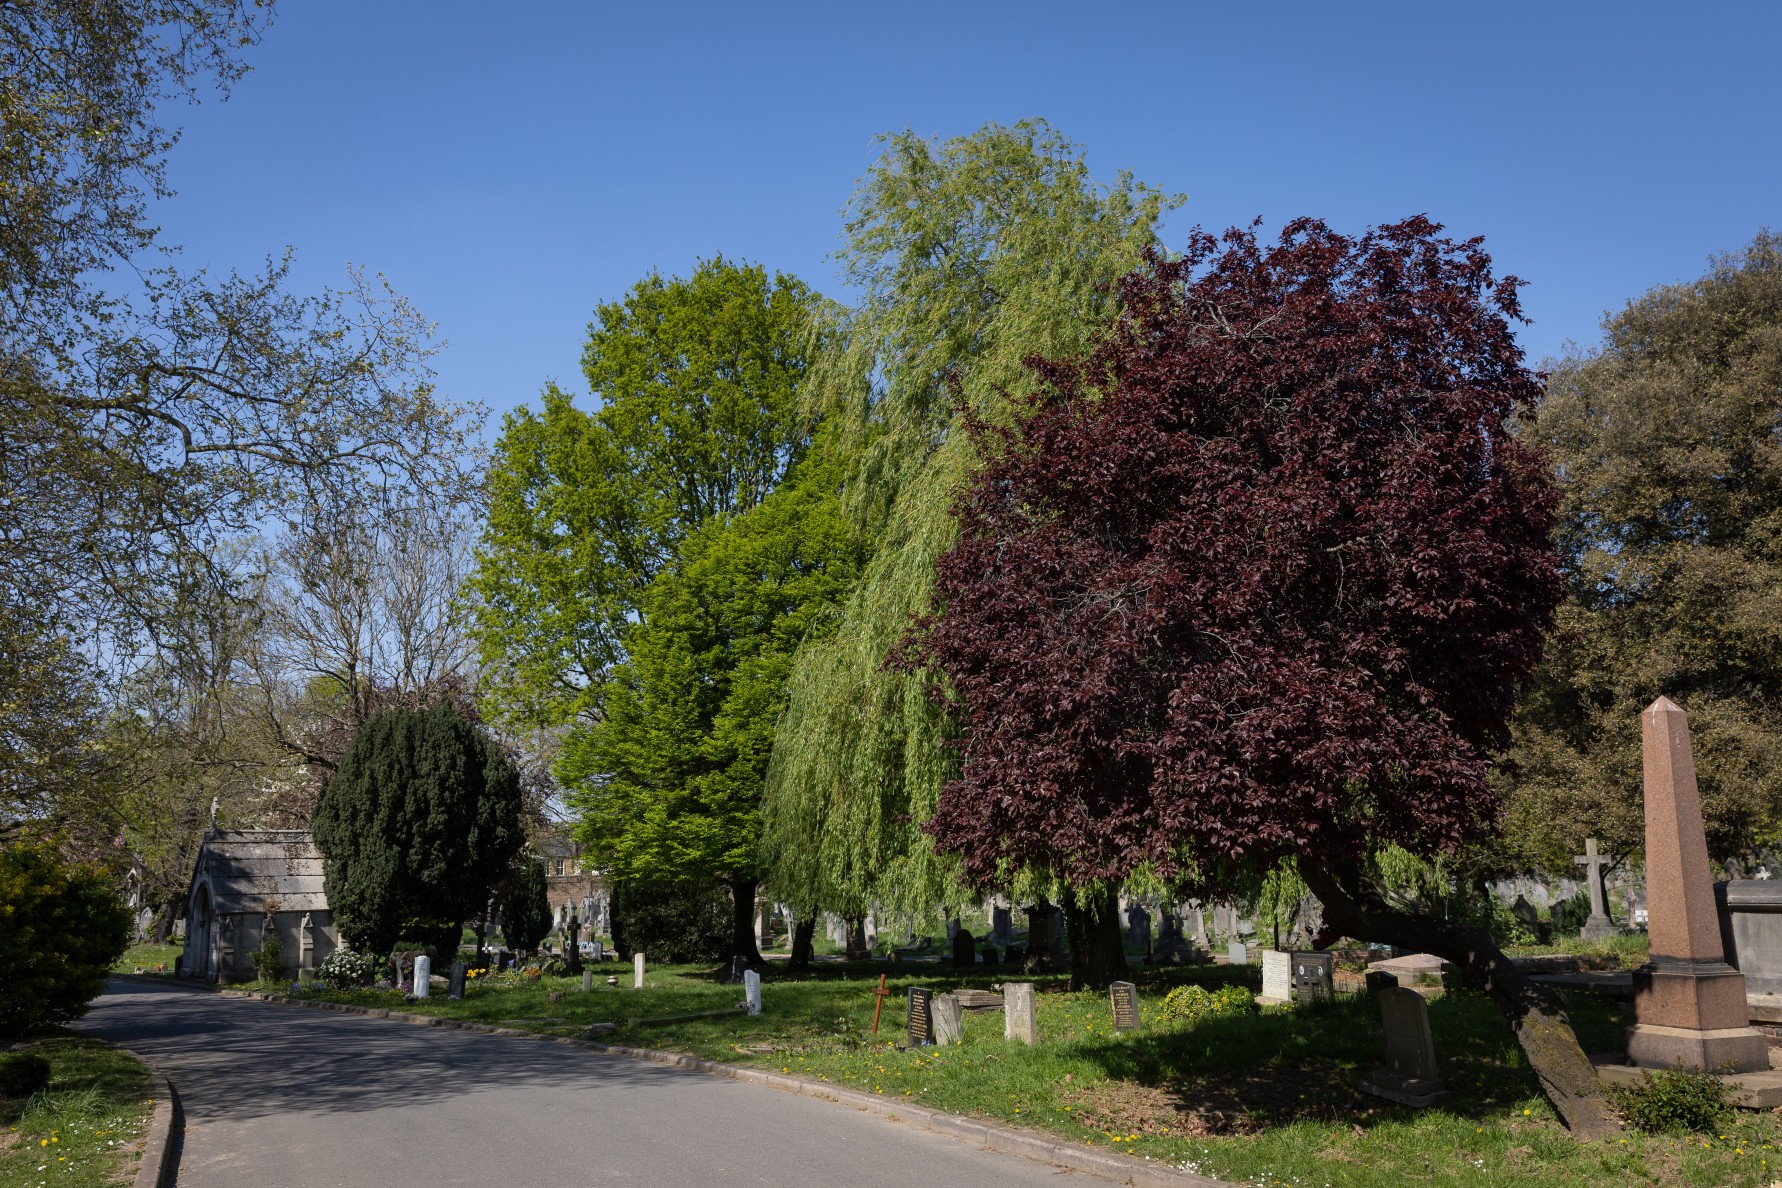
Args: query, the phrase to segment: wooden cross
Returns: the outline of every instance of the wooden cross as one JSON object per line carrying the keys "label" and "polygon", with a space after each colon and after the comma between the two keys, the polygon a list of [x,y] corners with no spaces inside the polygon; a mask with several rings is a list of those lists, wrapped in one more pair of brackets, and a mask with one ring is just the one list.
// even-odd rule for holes
{"label": "wooden cross", "polygon": [[872,1028],[872,1034],[876,1035],[879,1029],[880,1015],[884,998],[893,993],[886,988],[886,974],[881,974],[878,986],[872,992],[875,998],[875,1004]]}

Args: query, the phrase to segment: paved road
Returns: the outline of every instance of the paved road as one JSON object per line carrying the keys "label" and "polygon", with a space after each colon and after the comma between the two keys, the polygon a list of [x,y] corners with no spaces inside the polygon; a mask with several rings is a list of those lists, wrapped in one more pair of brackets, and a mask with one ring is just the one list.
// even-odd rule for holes
{"label": "paved road", "polygon": [[385,1188],[406,1183],[492,1187],[532,1184],[859,1186],[868,1187],[1100,1184],[841,1106],[753,1085],[520,1038],[484,1035],[284,1006],[116,980],[78,1027],[132,1048],[155,1062],[177,1087],[186,1115],[179,1188]]}

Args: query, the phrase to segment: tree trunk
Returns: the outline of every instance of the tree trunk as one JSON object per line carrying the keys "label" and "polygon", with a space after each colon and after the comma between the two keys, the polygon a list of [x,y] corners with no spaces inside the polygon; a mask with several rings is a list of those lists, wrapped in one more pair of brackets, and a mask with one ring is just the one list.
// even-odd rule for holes
{"label": "tree trunk", "polygon": [[1468,984],[1488,994],[1506,1017],[1550,1101],[1574,1134],[1587,1140],[1616,1134],[1618,1129],[1606,1111],[1607,1099],[1593,1065],[1582,1049],[1560,1002],[1515,966],[1488,931],[1397,910],[1363,876],[1357,863],[1348,862],[1320,867],[1302,861],[1301,874],[1323,906],[1327,927],[1338,934],[1433,954],[1455,964]]}
{"label": "tree trunk", "polygon": [[812,963],[814,947],[814,933],[817,922],[816,912],[795,921],[789,963],[789,967],[794,970],[808,970]]}
{"label": "tree trunk", "polygon": [[153,944],[166,944],[179,906],[179,901],[168,901],[159,907],[152,918],[151,933]]}
{"label": "tree trunk", "polygon": [[1129,972],[1124,951],[1119,918],[1117,887],[1109,886],[1081,893],[1067,887],[1063,901],[1066,936],[1069,947],[1070,985],[1071,990],[1105,990],[1113,981],[1125,979]]}
{"label": "tree trunk", "polygon": [[582,972],[582,962],[580,950],[580,926],[579,915],[572,914],[564,929],[565,941],[566,975],[578,978]]}
{"label": "tree trunk", "polygon": [[1042,895],[1028,912],[1029,926],[1027,948],[1022,967],[1024,973],[1055,972],[1053,954],[1056,942],[1055,930],[1056,926],[1055,913],[1046,899]]}
{"label": "tree trunk", "polygon": [[759,971],[764,968],[765,962],[759,950],[754,928],[758,882],[755,878],[736,878],[729,883],[733,899],[733,924],[731,948],[731,957],[742,957],[749,968]]}

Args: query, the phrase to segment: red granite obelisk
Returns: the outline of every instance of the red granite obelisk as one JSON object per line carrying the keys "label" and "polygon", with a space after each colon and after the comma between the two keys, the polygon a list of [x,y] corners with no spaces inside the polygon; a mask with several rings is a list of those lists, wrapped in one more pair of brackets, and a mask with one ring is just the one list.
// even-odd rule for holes
{"label": "red granite obelisk", "polygon": [[1628,1032],[1628,1062],[1647,1067],[1683,1066],[1711,1070],[1730,1064],[1734,1073],[1769,1069],[1765,1038],[1749,1026],[1744,976],[1725,962],[1685,711],[1662,696],[1642,714],[1649,955],[1648,963],[1634,974],[1636,1023]]}

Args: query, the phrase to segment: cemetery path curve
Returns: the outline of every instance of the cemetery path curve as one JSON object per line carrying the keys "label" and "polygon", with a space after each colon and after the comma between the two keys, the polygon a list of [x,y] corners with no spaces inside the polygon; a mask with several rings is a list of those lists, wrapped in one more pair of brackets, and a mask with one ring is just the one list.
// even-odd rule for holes
{"label": "cemetery path curve", "polygon": [[182,1188],[355,1188],[414,1182],[444,1185],[567,1184],[856,1186],[865,1187],[1100,1184],[1092,1178],[976,1148],[965,1142],[831,1103],[694,1072],[518,1038],[449,1030],[220,996],[188,988],[114,980],[77,1028],[140,1052],[174,1082],[186,1120],[177,1184]]}

